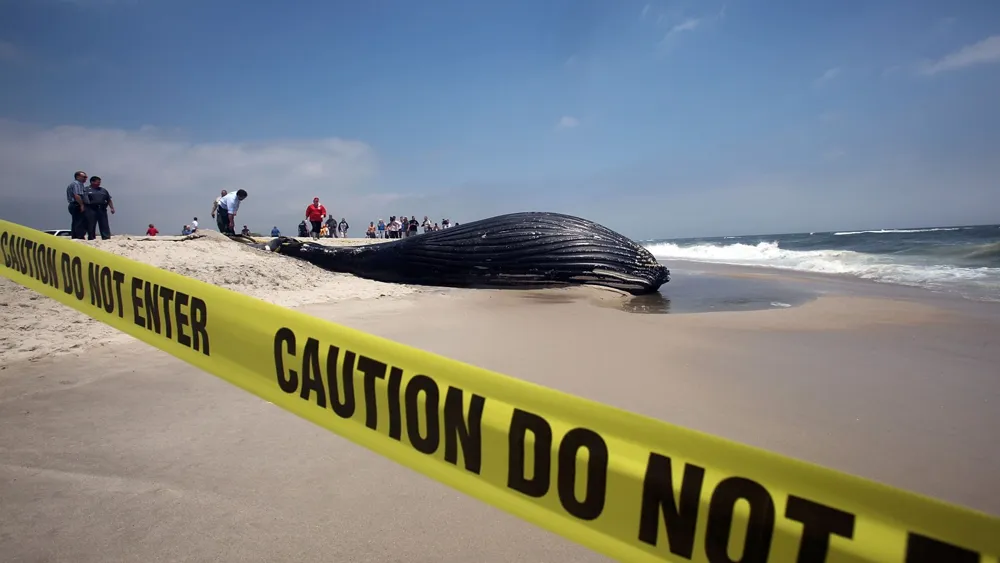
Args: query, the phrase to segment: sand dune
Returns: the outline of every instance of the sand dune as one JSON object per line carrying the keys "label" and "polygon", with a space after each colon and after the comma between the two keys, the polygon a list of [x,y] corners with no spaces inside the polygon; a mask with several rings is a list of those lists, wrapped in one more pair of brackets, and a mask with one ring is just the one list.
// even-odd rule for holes
{"label": "sand dune", "polygon": [[[142,237],[116,236],[109,240],[71,241],[87,245],[280,305],[291,307],[310,304],[406,295],[419,290],[415,287],[369,281],[344,274],[331,273],[306,263],[264,252],[233,242],[216,231],[205,230],[187,237]],[[75,350],[85,345],[91,347],[123,342],[133,338],[55,301],[48,299],[5,278],[0,278],[0,363],[22,359],[34,359]],[[374,243],[371,239],[322,239],[321,243],[338,246]]]}

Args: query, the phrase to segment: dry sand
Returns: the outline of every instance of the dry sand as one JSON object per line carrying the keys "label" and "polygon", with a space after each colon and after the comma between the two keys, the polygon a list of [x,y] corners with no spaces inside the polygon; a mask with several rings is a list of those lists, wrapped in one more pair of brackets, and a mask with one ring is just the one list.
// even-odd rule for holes
{"label": "dry sand", "polygon": [[[318,279],[315,269],[232,250],[222,254],[241,270],[236,277],[199,264],[220,264],[216,241],[169,243],[114,242],[117,251],[245,291],[280,297],[313,315],[605,403],[1000,515],[1000,449],[995,448],[1000,420],[1000,307],[932,297],[920,292],[799,277],[792,284],[816,288],[816,298],[800,306],[772,310],[658,315],[623,312],[623,301],[602,292],[567,290],[539,292],[458,291],[424,292],[333,276],[326,292],[342,300],[322,304],[287,273],[306,283]],[[0,549],[5,561],[105,562],[218,561],[597,562],[607,559],[419,476],[138,341],[124,341],[84,354],[49,354],[35,361],[5,360],[0,382]],[[65,320],[77,313],[4,285],[4,298],[33,339],[67,342],[39,332],[39,315]],[[746,270],[727,268],[722,270],[739,288]],[[692,279],[670,296],[679,303],[685,287],[709,286]],[[394,299],[356,299],[384,294]]]}
{"label": "dry sand", "polygon": [[[415,287],[367,281],[345,274],[330,273],[309,264],[237,244],[215,231],[205,230],[187,237],[140,237],[116,236],[109,240],[75,241],[245,294],[279,305],[289,306],[402,296],[419,290]],[[78,350],[84,345],[115,345],[135,339],[83,314],[37,294],[5,278],[0,278],[0,364],[21,359],[34,359]],[[324,244],[340,246],[372,243],[371,239],[321,239]]]}

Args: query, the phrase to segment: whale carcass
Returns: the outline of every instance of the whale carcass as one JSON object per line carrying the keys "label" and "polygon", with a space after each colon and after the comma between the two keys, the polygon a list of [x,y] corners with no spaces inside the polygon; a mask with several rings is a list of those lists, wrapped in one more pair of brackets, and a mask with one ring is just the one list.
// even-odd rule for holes
{"label": "whale carcass", "polygon": [[669,270],[646,249],[628,238],[592,221],[564,214],[545,212],[521,212],[487,218],[440,230],[382,243],[348,247],[336,247],[284,237],[278,237],[261,246],[277,253],[306,261],[329,271],[349,273],[359,277],[383,282],[465,288],[522,289],[578,285],[603,287],[635,295],[653,293],[669,280]]}

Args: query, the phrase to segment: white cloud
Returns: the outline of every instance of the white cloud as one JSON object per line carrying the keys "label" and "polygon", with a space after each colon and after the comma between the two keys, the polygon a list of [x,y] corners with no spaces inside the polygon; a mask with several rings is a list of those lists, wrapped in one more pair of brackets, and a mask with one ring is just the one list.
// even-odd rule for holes
{"label": "white cloud", "polygon": [[814,85],[818,86],[828,82],[834,79],[841,73],[841,69],[838,67],[834,67],[827,70],[819,77],[814,81]]}
{"label": "white cloud", "polygon": [[942,72],[951,71],[973,66],[1000,62],[1000,35],[993,35],[976,43],[966,46],[935,61],[927,62],[920,67],[919,72],[925,75],[932,75]]}
{"label": "white cloud", "polygon": [[208,211],[221,190],[246,189],[250,195],[240,210],[239,222],[259,231],[268,231],[274,223],[287,232],[299,222],[313,196],[320,196],[332,214],[357,217],[358,224],[379,204],[371,184],[379,166],[373,149],[363,142],[336,138],[285,140],[249,143],[227,142],[199,143],[188,141],[178,134],[148,126],[138,130],[98,129],[70,126],[43,128],[0,120],[0,167],[4,172],[0,217],[40,229],[69,227],[64,191],[78,168],[102,178],[114,197],[118,213],[112,219],[113,232],[142,233],[148,223],[155,223],[164,234],[173,233],[197,215],[203,226],[213,226]]}
{"label": "white cloud", "polygon": [[555,126],[559,129],[565,129],[574,128],[579,126],[580,122],[577,118],[570,116],[562,116],[559,120]]}
{"label": "white cloud", "polygon": [[679,36],[686,33],[710,28],[717,23],[723,20],[726,14],[726,7],[725,5],[715,14],[705,14],[695,17],[684,17],[679,20],[673,17],[669,19],[678,22],[671,25],[658,44],[658,49],[668,49],[671,45],[680,40]]}
{"label": "white cloud", "polygon": [[701,18],[688,18],[680,23],[675,25],[668,31],[668,35],[670,35],[686,31],[692,31],[698,28],[701,23]]}
{"label": "white cloud", "polygon": [[649,4],[645,4],[641,12],[640,19],[645,19],[649,13],[651,9],[651,5]]}

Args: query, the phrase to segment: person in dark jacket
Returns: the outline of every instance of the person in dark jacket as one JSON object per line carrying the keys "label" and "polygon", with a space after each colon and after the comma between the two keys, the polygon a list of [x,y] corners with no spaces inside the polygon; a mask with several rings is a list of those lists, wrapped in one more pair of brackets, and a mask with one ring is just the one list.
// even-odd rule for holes
{"label": "person in dark jacket", "polygon": [[101,177],[92,176],[86,189],[87,201],[85,213],[87,221],[87,240],[95,240],[98,229],[103,240],[108,240],[111,235],[108,218],[108,211],[115,213],[113,200],[109,192],[101,186]]}

